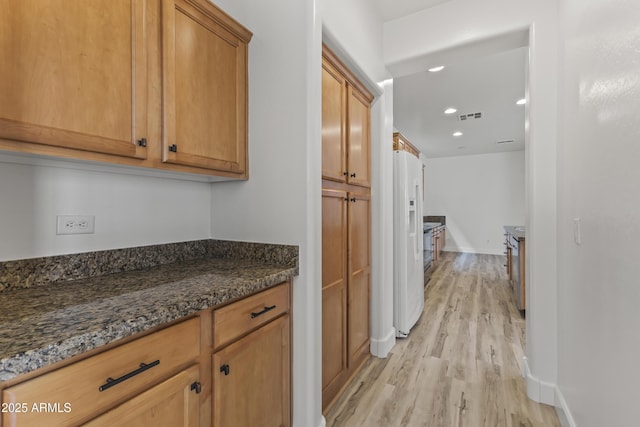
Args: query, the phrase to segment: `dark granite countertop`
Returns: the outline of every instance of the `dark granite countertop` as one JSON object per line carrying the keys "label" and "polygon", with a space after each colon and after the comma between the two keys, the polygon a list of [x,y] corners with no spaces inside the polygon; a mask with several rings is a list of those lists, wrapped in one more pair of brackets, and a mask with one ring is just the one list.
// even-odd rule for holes
{"label": "dark granite countertop", "polygon": [[[135,270],[23,288],[11,289],[0,293],[0,381],[4,381],[112,342],[258,291],[286,280],[297,274],[297,247],[295,265],[275,263],[261,256],[189,259]],[[215,251],[209,251],[211,257]]]}
{"label": "dark granite countertop", "polygon": [[518,240],[518,241],[525,240],[525,227],[523,226],[504,226],[504,228],[505,232],[510,234]]}

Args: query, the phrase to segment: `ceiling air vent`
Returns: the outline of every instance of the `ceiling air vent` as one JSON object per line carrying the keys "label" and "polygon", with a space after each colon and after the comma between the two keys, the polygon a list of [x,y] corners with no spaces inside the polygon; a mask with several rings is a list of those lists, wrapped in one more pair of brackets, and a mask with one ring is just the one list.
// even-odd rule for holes
{"label": "ceiling air vent", "polygon": [[498,144],[509,144],[514,142],[513,138],[508,140],[502,140],[495,142]]}
{"label": "ceiling air vent", "polygon": [[473,119],[478,119],[482,118],[482,113],[480,112],[475,112],[477,113],[472,113],[462,114],[458,116],[458,118],[461,122],[462,121]]}

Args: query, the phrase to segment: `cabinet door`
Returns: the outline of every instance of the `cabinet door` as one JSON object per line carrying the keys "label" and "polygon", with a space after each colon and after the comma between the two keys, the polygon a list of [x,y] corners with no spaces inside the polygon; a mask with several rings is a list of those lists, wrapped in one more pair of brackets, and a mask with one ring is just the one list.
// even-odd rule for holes
{"label": "cabinet door", "polygon": [[199,366],[194,366],[182,371],[174,376],[87,423],[83,425],[87,427],[138,426],[171,427],[183,426],[196,427],[199,423],[199,374]]}
{"label": "cabinet door", "polygon": [[322,174],[323,178],[341,182],[346,182],[347,169],[346,160],[347,156],[346,149],[346,135],[345,131],[346,119],[346,82],[344,78],[327,60],[323,58],[322,73]]}
{"label": "cabinet door", "polygon": [[290,427],[290,380],[289,315],[287,314],[271,322],[213,355],[213,427]]}
{"label": "cabinet door", "polygon": [[242,27],[206,0],[163,0],[162,18],[163,30],[163,162],[231,172],[246,176],[247,158],[247,45],[252,34]]}
{"label": "cabinet door", "polygon": [[323,410],[332,401],[343,385],[347,374],[347,271],[347,192],[323,189],[322,208],[322,384],[323,396],[322,400]]}
{"label": "cabinet door", "polygon": [[19,0],[0,0],[0,139],[19,141],[129,157],[146,158],[146,149],[135,142],[146,137],[147,105],[147,78],[145,20],[145,0]]}
{"label": "cabinet door", "polygon": [[349,259],[348,310],[348,362],[350,370],[357,367],[369,353],[370,295],[370,198],[368,194],[349,193],[348,231],[349,237],[349,247],[350,255]]}
{"label": "cabinet door", "polygon": [[348,87],[347,105],[348,155],[348,183],[368,187],[370,187],[370,101],[360,92],[349,84]]}

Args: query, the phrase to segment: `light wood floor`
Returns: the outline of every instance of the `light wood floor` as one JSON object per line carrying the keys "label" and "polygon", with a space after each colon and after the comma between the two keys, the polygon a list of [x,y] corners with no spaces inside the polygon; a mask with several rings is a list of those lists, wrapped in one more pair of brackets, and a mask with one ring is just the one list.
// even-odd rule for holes
{"label": "light wood floor", "polygon": [[520,366],[523,355],[525,322],[517,307],[503,265],[505,260],[502,256],[443,253],[444,257],[434,271],[425,293],[425,311],[407,339],[399,339],[388,358],[382,359],[371,357],[327,415],[327,427],[359,427],[426,426],[433,427],[530,426],[534,427],[561,426],[553,408],[528,400]]}

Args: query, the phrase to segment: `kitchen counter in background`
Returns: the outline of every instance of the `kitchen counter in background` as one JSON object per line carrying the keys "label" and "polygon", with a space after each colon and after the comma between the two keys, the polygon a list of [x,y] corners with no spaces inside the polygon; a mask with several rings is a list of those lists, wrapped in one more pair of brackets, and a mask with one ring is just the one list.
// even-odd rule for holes
{"label": "kitchen counter in background", "polygon": [[426,216],[423,216],[423,222],[426,223],[431,223],[431,222],[435,223],[439,223],[443,225],[446,225],[446,216],[439,216],[430,215]]}
{"label": "kitchen counter in background", "polygon": [[504,229],[507,234],[509,234],[514,237],[518,240],[524,240],[525,238],[525,227],[523,226],[504,226]]}
{"label": "kitchen counter in background", "polygon": [[15,261],[0,262],[0,382],[17,376],[195,313],[256,292],[289,279],[298,273],[298,246],[291,246],[212,240],[199,241]]}

